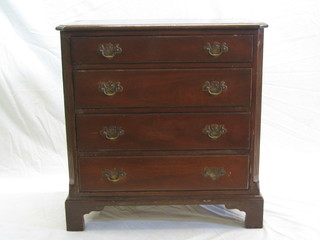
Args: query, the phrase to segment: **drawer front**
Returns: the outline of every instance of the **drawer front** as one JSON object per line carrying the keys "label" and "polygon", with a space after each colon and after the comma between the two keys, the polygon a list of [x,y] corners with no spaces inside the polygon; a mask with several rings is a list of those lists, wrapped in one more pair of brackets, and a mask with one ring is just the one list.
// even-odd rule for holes
{"label": "drawer front", "polygon": [[178,190],[215,190],[248,189],[249,164],[249,160],[247,156],[222,156],[200,157],[177,156],[171,157],[140,157],[96,158],[80,158],[80,191],[137,191]]}
{"label": "drawer front", "polygon": [[159,150],[182,149],[249,149],[249,129],[250,113],[224,114],[194,114],[182,113],[180,114],[130,114],[90,115],[78,115],[76,120],[77,124],[78,138],[78,148],[80,151],[123,150]]}
{"label": "drawer front", "polygon": [[76,107],[80,108],[113,107],[144,107],[167,106],[173,107],[190,106],[250,106],[251,76],[251,69],[181,69],[179,70],[124,70],[78,71],[74,72],[75,86],[75,97]]}
{"label": "drawer front", "polygon": [[111,37],[76,37],[71,39],[72,56],[72,60],[74,64],[135,63],[188,62],[251,62],[253,55],[253,37],[250,35],[209,35],[205,36],[151,36]]}
{"label": "drawer front", "polygon": [[249,164],[249,160],[247,156],[225,156],[197,157],[180,156],[170,157],[153,157],[99,158],[80,158],[80,191],[146,191],[169,190],[217,190],[248,189]]}

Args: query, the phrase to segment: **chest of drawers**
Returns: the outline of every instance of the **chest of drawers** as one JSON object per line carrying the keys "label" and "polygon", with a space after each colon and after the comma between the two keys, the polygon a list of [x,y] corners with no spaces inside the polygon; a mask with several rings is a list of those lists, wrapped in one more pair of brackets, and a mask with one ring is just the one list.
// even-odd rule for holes
{"label": "chest of drawers", "polygon": [[212,204],[224,204],[228,208],[237,208],[246,213],[245,226],[249,228],[262,228],[263,200],[259,188],[259,152],[262,70],[263,30],[266,24],[218,24],[134,25],[91,24],[81,23],[56,27],[61,33],[64,89],[70,184],[66,207],[67,230],[83,230],[84,224],[83,215],[95,210],[100,210],[109,205]]}

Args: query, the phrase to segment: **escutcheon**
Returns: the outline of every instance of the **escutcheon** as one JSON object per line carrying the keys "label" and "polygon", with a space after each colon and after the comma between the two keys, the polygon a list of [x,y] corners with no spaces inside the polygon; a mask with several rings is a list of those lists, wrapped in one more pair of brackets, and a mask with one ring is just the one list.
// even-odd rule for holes
{"label": "escutcheon", "polygon": [[114,168],[115,169],[109,169],[111,170],[106,169],[104,173],[104,175],[109,181],[113,182],[117,182],[124,178],[126,175],[126,171],[125,173],[122,169],[118,169]]}
{"label": "escutcheon", "polygon": [[114,96],[116,93],[121,92],[123,91],[123,87],[120,82],[117,82],[110,81],[106,82],[99,82],[99,88],[98,86],[99,91],[103,92],[106,96]]}
{"label": "escutcheon", "polygon": [[125,131],[120,127],[116,126],[111,126],[107,127],[108,126],[104,127],[103,128],[100,132],[100,134],[106,137],[107,139],[112,140],[116,140],[119,136],[124,135]]}
{"label": "escutcheon", "polygon": [[206,81],[203,86],[203,91],[207,91],[210,95],[216,96],[220,94],[224,91],[226,91],[228,87],[224,81],[218,82],[220,81],[211,81],[213,82]]}
{"label": "escutcheon", "polygon": [[107,43],[105,44],[101,44],[98,46],[98,50],[101,54],[104,57],[108,59],[112,59],[114,58],[116,54],[120,54],[122,52],[122,48],[120,47],[118,43],[113,44],[111,43]]}
{"label": "escutcheon", "polygon": [[223,126],[225,125],[214,124],[210,124],[212,125],[206,125],[202,132],[212,139],[218,139],[222,135],[227,133],[227,129]]}
{"label": "escutcheon", "polygon": [[203,176],[205,177],[209,177],[213,181],[217,180],[219,177],[224,176],[226,172],[224,168],[221,168],[213,167],[211,168],[205,168],[203,172]]}
{"label": "escutcheon", "polygon": [[207,45],[204,46],[204,49],[208,52],[210,56],[217,57],[221,56],[223,53],[228,52],[229,49],[226,43],[225,42],[221,43],[219,42],[215,42],[211,45],[208,41]]}

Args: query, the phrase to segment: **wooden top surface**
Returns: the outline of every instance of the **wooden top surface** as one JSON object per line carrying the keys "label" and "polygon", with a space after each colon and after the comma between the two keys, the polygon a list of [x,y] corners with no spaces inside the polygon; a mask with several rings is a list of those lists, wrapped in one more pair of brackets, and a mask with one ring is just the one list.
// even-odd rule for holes
{"label": "wooden top surface", "polygon": [[218,20],[210,19],[212,20],[200,19],[194,20],[190,19],[182,20],[167,20],[116,20],[94,21],[80,21],[69,23],[71,24],[60,25],[56,27],[56,30],[63,31],[92,31],[115,30],[142,30],[165,29],[165,30],[172,29],[253,29],[269,27],[266,23],[260,22],[239,21],[231,20]]}

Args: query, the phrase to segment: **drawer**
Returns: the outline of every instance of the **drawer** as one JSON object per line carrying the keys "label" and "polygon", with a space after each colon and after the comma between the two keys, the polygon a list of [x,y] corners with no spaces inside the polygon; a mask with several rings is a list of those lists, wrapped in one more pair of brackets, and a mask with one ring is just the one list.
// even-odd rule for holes
{"label": "drawer", "polygon": [[222,114],[206,113],[197,114],[185,113],[176,114],[121,114],[99,115],[78,115],[76,119],[77,126],[78,150],[83,151],[138,150],[159,150],[182,149],[249,149],[249,131],[250,113],[227,113]]}
{"label": "drawer", "polygon": [[251,69],[172,69],[166,70],[86,70],[74,72],[75,92],[75,103],[78,108],[128,107],[149,107],[168,106],[172,107],[193,106],[250,106],[251,76]]}
{"label": "drawer", "polygon": [[134,63],[189,62],[251,62],[253,57],[253,37],[250,35],[210,35],[200,36],[196,35],[194,36],[130,36],[98,37],[75,37],[71,39],[72,61],[75,64]]}
{"label": "drawer", "polygon": [[249,165],[249,160],[248,156],[215,156],[205,157],[199,156],[195,157],[183,156],[166,156],[164,157],[129,157],[107,158],[80,158],[80,191],[155,191],[164,190],[168,191],[173,190],[219,190],[248,189]]}

